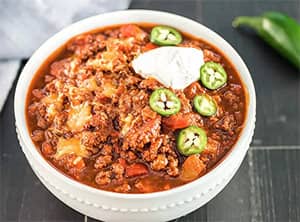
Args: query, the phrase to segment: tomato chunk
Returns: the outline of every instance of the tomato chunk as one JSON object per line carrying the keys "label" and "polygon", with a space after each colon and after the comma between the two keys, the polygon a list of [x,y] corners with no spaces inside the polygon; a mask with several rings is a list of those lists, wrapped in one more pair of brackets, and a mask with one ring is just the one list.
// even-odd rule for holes
{"label": "tomato chunk", "polygon": [[85,163],[83,159],[81,157],[77,157],[73,162],[75,168],[79,170],[83,169],[85,167]]}
{"label": "tomato chunk", "polygon": [[148,170],[147,167],[143,164],[139,163],[135,163],[131,165],[126,167],[126,177],[132,177],[148,174]]}
{"label": "tomato chunk", "polygon": [[178,113],[180,114],[173,115],[169,117],[163,119],[163,124],[169,128],[174,129],[179,129],[188,127],[191,123],[190,120],[189,115],[182,114]]}
{"label": "tomato chunk", "polygon": [[132,24],[127,24],[129,25],[125,25],[121,26],[120,31],[122,37],[126,38],[130,37],[134,37],[139,40],[143,40],[146,36],[146,33],[141,29],[137,26]]}
{"label": "tomato chunk", "polygon": [[186,97],[190,100],[191,100],[197,95],[205,93],[205,89],[197,82],[195,82],[191,84],[186,88],[184,89],[184,93]]}
{"label": "tomato chunk", "polygon": [[191,181],[197,178],[204,173],[206,169],[206,165],[199,159],[199,155],[191,155],[185,160],[182,166],[182,170],[180,174],[180,179],[184,181]]}
{"label": "tomato chunk", "polygon": [[148,43],[144,46],[144,50],[147,51],[157,48],[158,46],[150,42]]}
{"label": "tomato chunk", "polygon": [[119,158],[118,161],[124,168],[127,166],[126,160],[122,158]]}

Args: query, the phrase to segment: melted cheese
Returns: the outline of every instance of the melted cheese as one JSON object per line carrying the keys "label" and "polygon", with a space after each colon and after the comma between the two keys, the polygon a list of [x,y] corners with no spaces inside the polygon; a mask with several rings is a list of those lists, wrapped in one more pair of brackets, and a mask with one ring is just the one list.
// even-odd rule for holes
{"label": "melted cheese", "polygon": [[78,131],[82,130],[85,124],[89,121],[92,116],[91,111],[91,106],[86,102],[84,103],[76,106],[72,106],[70,111],[69,112],[69,116],[67,121],[67,125],[71,131]]}
{"label": "melted cheese", "polygon": [[112,98],[114,94],[115,95],[117,91],[117,90],[115,86],[113,85],[112,81],[108,80],[104,80],[103,83],[103,88],[102,86],[103,90],[102,93],[107,97]]}
{"label": "melted cheese", "polygon": [[91,91],[97,90],[98,86],[96,80],[96,79],[93,75],[93,77],[86,79],[78,85],[81,87],[87,89]]}
{"label": "melted cheese", "polygon": [[43,98],[42,101],[43,103],[47,104],[47,118],[52,119],[53,119],[56,114],[63,108],[63,94],[60,94],[58,95],[54,93],[51,94]]}
{"label": "melted cheese", "polygon": [[137,58],[133,60],[132,65],[136,73],[140,74],[143,78],[148,78],[152,77],[167,87],[170,87],[174,89],[183,89],[200,78],[200,67],[204,64],[203,51],[198,49],[183,47],[175,47],[171,46],[169,47],[160,47],[146,52],[138,56]]}
{"label": "melted cheese", "polygon": [[126,59],[125,55],[120,52],[116,51],[106,51],[102,53],[100,58],[93,59],[89,59],[87,62],[87,66],[91,66],[96,69],[99,68],[103,69],[101,70],[113,71],[114,66],[117,64],[121,65],[119,66],[125,66],[121,64],[123,63],[121,62],[126,61]]}
{"label": "melted cheese", "polygon": [[70,154],[74,154],[81,157],[88,157],[89,153],[86,149],[86,147],[81,144],[79,139],[75,138],[66,139],[62,138],[59,138],[57,145],[57,150],[55,155],[53,156],[57,159],[61,158],[62,156]]}

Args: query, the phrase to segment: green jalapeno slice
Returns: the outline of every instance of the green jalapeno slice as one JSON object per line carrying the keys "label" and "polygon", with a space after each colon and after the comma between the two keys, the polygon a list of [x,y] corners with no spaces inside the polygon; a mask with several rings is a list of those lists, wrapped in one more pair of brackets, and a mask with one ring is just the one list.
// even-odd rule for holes
{"label": "green jalapeno slice", "polygon": [[217,89],[223,86],[227,81],[227,74],[223,67],[219,64],[214,62],[206,62],[205,64],[201,66],[200,71],[200,79],[202,84],[207,88],[213,90]]}
{"label": "green jalapeno slice", "polygon": [[207,142],[207,136],[205,130],[202,129],[196,126],[191,126],[189,127],[184,129],[180,131],[178,136],[177,139],[177,148],[179,152],[183,155],[187,156],[200,153],[205,149]]}
{"label": "green jalapeno slice", "polygon": [[217,105],[214,99],[210,96],[205,94],[201,94],[194,97],[193,101],[194,107],[198,113],[204,116],[213,116],[217,111]]}
{"label": "green jalapeno slice", "polygon": [[174,45],[176,45],[182,42],[182,37],[180,33],[175,29],[171,27],[165,26],[155,26],[152,30],[151,32],[150,39],[151,42],[161,46]]}
{"label": "green jalapeno slice", "polygon": [[181,107],[181,103],[179,99],[173,92],[169,90],[164,88],[161,88],[156,90],[151,94],[149,102],[151,109],[163,116],[169,116],[178,113]]}

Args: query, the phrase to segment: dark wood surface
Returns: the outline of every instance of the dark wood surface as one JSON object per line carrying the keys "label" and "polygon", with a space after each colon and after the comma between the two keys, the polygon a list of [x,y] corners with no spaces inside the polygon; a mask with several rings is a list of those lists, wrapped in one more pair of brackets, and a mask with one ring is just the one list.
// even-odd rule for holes
{"label": "dark wood surface", "polygon": [[[133,0],[130,8],[138,8],[162,10],[176,13],[193,19],[202,23],[215,31],[225,38],[240,54],[248,66],[255,84],[257,95],[257,118],[255,134],[251,147],[240,169],[225,189],[206,205],[194,212],[175,221],[205,221],[213,222],[222,221],[226,222],[239,221],[300,221],[300,73],[279,56],[259,39],[255,35],[235,30],[231,26],[231,22],[234,17],[240,15],[256,15],[268,10],[277,10],[285,12],[300,21],[300,1],[264,0],[204,0]],[[74,211],[63,204],[47,191],[33,173],[24,156],[17,141],[15,132],[13,108],[15,85],[10,93],[7,101],[0,115],[0,222],[10,221],[33,222],[95,221]],[[23,61],[19,70],[23,67],[25,62]]]}

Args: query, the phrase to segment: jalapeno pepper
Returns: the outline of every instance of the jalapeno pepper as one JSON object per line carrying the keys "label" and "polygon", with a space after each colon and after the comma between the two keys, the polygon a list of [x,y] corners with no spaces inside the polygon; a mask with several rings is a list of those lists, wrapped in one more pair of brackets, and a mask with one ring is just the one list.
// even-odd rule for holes
{"label": "jalapeno pepper", "polygon": [[179,99],[173,92],[169,90],[164,88],[161,88],[156,90],[151,94],[149,102],[151,109],[163,116],[170,116],[170,115],[178,113],[181,107],[181,103]]}
{"label": "jalapeno pepper", "polygon": [[197,154],[202,152],[206,146],[207,142],[207,138],[206,133],[204,130],[196,126],[191,126],[189,127],[184,129],[180,131],[178,136],[177,139],[177,148],[180,153],[186,156]]}
{"label": "jalapeno pepper", "polygon": [[266,12],[260,16],[256,16],[252,17],[248,16],[241,16],[234,19],[233,23],[233,27],[246,26],[251,28],[255,30],[260,37],[272,47],[276,50],[284,57],[290,61],[296,68],[300,69],[300,24],[294,19],[282,13],[278,12]]}
{"label": "jalapeno pepper", "polygon": [[156,44],[161,46],[174,45],[181,43],[182,39],[182,37],[180,33],[175,29],[167,26],[156,26],[152,29],[150,37],[150,41]]}
{"label": "jalapeno pepper", "polygon": [[227,81],[227,74],[223,67],[219,64],[214,62],[206,62],[205,64],[201,66],[200,71],[200,79],[202,84],[207,88],[213,90],[217,89],[223,86]]}
{"label": "jalapeno pepper", "polygon": [[194,105],[195,108],[198,113],[204,116],[213,116],[217,111],[217,105],[213,98],[208,95],[204,94],[200,95],[195,96],[193,101]]}

